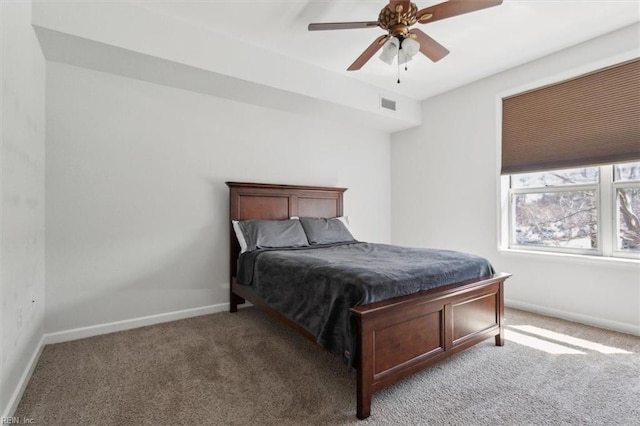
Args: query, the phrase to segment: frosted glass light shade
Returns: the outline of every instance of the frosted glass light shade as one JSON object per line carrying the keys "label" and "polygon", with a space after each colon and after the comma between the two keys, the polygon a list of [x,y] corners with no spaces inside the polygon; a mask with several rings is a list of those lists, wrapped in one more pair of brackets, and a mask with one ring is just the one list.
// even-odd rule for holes
{"label": "frosted glass light shade", "polygon": [[401,44],[402,48],[402,52],[403,50],[405,55],[412,58],[414,56],[419,52],[420,46],[419,42],[411,38],[405,38]]}
{"label": "frosted glass light shade", "polygon": [[397,38],[393,37],[388,41],[387,41],[383,47],[382,53],[379,57],[379,59],[391,66],[395,57],[398,53],[400,42]]}

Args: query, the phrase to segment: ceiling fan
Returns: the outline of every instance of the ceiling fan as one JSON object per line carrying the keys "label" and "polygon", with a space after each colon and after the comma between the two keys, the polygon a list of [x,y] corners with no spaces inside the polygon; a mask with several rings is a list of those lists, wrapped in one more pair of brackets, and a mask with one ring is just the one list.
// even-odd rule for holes
{"label": "ceiling fan", "polygon": [[[419,10],[416,5],[408,0],[401,1],[395,0],[390,0],[388,4],[381,10],[377,21],[325,23],[311,23],[308,27],[308,31],[369,28],[379,27],[389,32],[379,37],[349,66],[348,71],[359,70],[385,44],[385,50],[380,58],[390,65],[397,54],[399,63],[406,63],[418,50],[435,63],[448,54],[450,51],[419,29],[410,27],[416,23],[425,24],[467,13],[499,5],[503,0],[451,0]],[[403,54],[402,49],[407,52]]]}

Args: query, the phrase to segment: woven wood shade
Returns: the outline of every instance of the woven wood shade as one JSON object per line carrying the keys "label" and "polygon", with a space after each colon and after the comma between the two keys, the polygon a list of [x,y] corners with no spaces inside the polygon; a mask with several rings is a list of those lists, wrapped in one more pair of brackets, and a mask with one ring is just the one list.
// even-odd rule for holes
{"label": "woven wood shade", "polygon": [[503,99],[502,142],[502,174],[508,174],[640,160],[640,58],[566,81]]}

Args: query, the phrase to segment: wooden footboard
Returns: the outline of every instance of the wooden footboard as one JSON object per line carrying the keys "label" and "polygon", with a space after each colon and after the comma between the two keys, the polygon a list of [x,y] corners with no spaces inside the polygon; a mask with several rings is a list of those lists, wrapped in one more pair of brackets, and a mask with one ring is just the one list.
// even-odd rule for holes
{"label": "wooden footboard", "polygon": [[357,327],[357,417],[362,420],[370,415],[372,394],[450,356],[493,336],[497,345],[503,346],[503,318],[504,314],[503,295],[503,284],[510,274],[497,274],[488,279],[452,285],[417,294],[351,308]]}

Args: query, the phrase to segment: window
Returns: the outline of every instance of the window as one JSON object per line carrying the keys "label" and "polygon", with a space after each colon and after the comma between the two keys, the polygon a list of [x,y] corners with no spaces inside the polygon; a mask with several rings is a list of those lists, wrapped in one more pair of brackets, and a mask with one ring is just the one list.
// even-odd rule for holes
{"label": "window", "polygon": [[508,222],[503,228],[508,233],[508,248],[621,257],[640,257],[640,162],[593,167],[587,167],[503,176],[503,183],[507,188],[507,203],[508,213],[504,219]]}
{"label": "window", "polygon": [[616,201],[615,233],[616,237],[616,246],[613,248],[618,251],[640,253],[640,163],[629,164],[613,165],[613,184],[614,194]]}
{"label": "window", "polygon": [[505,248],[583,254],[595,256],[640,258],[640,122],[637,118],[640,114],[640,58],[631,59],[541,87],[502,97],[501,167],[502,207],[501,246]]}

